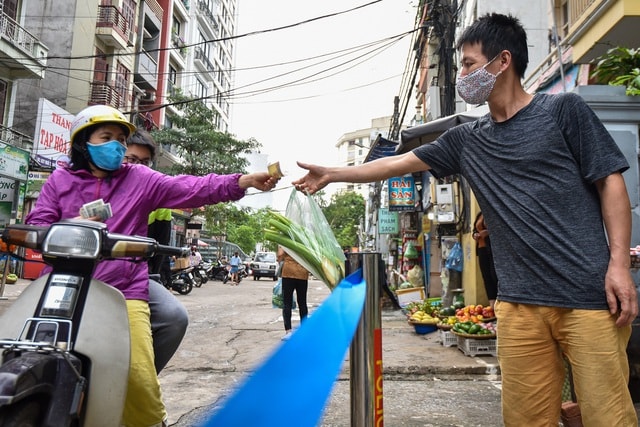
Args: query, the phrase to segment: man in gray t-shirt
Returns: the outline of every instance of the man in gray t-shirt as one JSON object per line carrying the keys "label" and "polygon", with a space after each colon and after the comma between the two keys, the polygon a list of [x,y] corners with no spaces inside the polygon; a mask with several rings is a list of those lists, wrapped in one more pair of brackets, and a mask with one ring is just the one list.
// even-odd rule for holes
{"label": "man in gray t-shirt", "polygon": [[430,171],[436,178],[461,173],[471,185],[490,231],[499,289],[495,309],[498,320],[498,353],[502,377],[502,412],[505,426],[558,425],[564,372],[563,355],[569,360],[584,424],[591,426],[638,426],[638,421],[627,385],[630,373],[625,351],[638,310],[636,288],[629,270],[631,208],[622,173],[629,165],[595,114],[576,94],[530,95],[520,84],[528,63],[526,33],[517,18],[493,13],[480,18],[463,32],[457,45],[461,52],[461,73],[456,85],[459,94],[469,105],[488,103],[490,114],[474,122],[451,129],[432,144],[422,146],[411,152],[350,167],[328,167],[299,163],[309,173],[293,183],[298,190],[314,193],[332,182],[372,182],[421,171]]}

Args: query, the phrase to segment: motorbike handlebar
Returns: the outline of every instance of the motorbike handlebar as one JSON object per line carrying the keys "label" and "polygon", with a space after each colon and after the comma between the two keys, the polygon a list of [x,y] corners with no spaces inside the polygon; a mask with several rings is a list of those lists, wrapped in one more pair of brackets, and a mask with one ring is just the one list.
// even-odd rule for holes
{"label": "motorbike handlebar", "polygon": [[157,254],[173,256],[180,257],[180,258],[189,256],[190,252],[190,247],[178,247],[163,245],[158,244],[155,253]]}
{"label": "motorbike handlebar", "polygon": [[[6,243],[43,251],[43,256],[91,258],[96,259],[100,256],[108,258],[135,257],[149,258],[157,254],[184,257],[189,255],[190,249],[186,247],[176,247],[158,244],[156,240],[146,237],[121,234],[108,232],[104,223],[76,219],[61,221],[48,226],[39,226],[20,224],[10,224],[1,233],[2,240]],[[85,252],[79,254],[78,248],[74,247],[73,235],[70,239],[64,239],[64,245],[70,245],[69,253],[65,253],[66,249],[61,242],[53,246],[53,252],[48,252],[45,242],[54,226],[58,227],[56,236],[69,236],[72,229],[92,230],[103,237],[99,239],[89,238],[88,240],[97,243],[98,247],[89,248],[85,247]]]}

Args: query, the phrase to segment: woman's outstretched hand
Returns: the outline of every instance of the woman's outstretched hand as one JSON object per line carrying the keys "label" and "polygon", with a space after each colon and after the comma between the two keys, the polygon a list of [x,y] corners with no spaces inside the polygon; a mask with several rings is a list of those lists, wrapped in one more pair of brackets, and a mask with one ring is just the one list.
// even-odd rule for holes
{"label": "woman's outstretched hand", "polygon": [[267,172],[257,172],[254,173],[243,175],[239,178],[238,184],[241,188],[246,190],[251,187],[255,188],[262,191],[269,191],[273,189],[276,185],[280,178],[273,177]]}

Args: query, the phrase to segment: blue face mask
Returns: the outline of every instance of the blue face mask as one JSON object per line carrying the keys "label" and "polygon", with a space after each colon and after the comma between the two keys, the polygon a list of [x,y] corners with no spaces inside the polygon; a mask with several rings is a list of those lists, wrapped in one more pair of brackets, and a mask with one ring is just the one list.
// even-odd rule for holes
{"label": "blue face mask", "polygon": [[87,147],[92,163],[99,168],[106,171],[116,171],[121,165],[126,151],[126,147],[118,141],[114,140],[105,143],[95,144],[87,142]]}

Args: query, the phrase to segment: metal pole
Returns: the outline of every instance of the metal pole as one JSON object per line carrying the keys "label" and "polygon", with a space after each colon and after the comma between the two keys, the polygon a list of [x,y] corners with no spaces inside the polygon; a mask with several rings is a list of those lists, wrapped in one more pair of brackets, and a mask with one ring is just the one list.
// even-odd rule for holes
{"label": "metal pole", "polygon": [[350,254],[347,260],[346,271],[351,272],[361,267],[367,286],[363,312],[350,348],[350,387],[351,409],[351,427],[380,427],[384,425],[383,416],[382,341],[380,303],[379,297],[381,276],[380,272],[381,254],[374,252]]}

